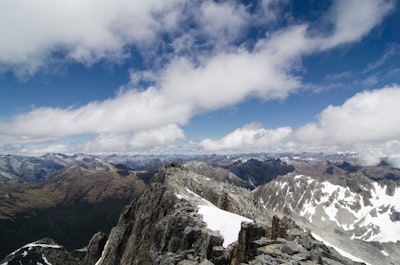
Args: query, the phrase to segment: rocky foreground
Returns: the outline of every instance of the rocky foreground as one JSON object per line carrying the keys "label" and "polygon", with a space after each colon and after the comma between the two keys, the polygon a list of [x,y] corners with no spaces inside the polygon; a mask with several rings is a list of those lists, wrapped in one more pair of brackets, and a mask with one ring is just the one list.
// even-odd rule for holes
{"label": "rocky foreground", "polygon": [[[175,164],[170,164],[161,168],[151,181],[141,196],[130,205],[126,206],[119,219],[118,223],[112,230],[109,236],[99,233],[94,236],[88,246],[86,257],[80,260],[71,256],[62,247],[52,243],[28,245],[10,254],[1,264],[111,264],[161,264],[178,264],[182,265],[203,264],[230,264],[234,265],[247,264],[360,264],[342,256],[334,249],[315,239],[309,231],[304,231],[288,218],[279,219],[261,205],[250,191],[230,184],[217,182],[183,168]],[[239,223],[238,227],[233,227],[232,219],[246,218],[254,221]],[[232,234],[238,239],[229,244],[226,242]],[[220,232],[213,229],[215,225],[220,225]]]}

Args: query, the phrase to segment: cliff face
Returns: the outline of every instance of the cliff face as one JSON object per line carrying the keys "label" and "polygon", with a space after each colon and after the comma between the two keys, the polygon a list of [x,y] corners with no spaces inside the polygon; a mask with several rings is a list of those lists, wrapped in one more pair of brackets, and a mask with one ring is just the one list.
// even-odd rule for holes
{"label": "cliff face", "polygon": [[171,185],[174,180],[169,178],[168,174],[175,170],[173,165],[169,169],[165,169],[156,174],[141,197],[134,203],[126,207],[120,218],[116,227],[112,229],[104,251],[98,264],[153,264],[159,260],[158,254],[172,252],[181,255],[192,255],[194,259],[203,260],[210,256],[214,246],[222,246],[223,238],[217,233],[207,229],[205,224],[196,209],[196,205],[189,201],[179,199],[176,195],[177,188],[175,188]]}
{"label": "cliff face", "polygon": [[[226,184],[218,183],[184,169],[177,165],[172,164],[162,168],[154,177],[141,197],[134,203],[126,207],[121,215],[117,226],[113,228],[97,265],[136,264],[178,264],[182,265],[201,264],[213,264],[217,265],[228,264],[236,265],[247,264],[358,264],[348,259],[343,257],[333,249],[316,240],[312,235],[303,231],[292,221],[286,218],[281,220],[275,216],[271,219],[267,210],[258,207],[251,192]],[[214,201],[219,207],[239,213],[247,217],[258,216],[260,221],[254,222],[235,214],[226,212],[212,205],[209,201]],[[250,221],[241,223],[236,230],[230,227],[233,219]],[[209,228],[217,223],[222,223],[221,231],[214,231]],[[227,244],[229,232],[236,237],[231,244]],[[210,221],[210,215],[214,220]],[[228,228],[228,234],[224,228]]]}

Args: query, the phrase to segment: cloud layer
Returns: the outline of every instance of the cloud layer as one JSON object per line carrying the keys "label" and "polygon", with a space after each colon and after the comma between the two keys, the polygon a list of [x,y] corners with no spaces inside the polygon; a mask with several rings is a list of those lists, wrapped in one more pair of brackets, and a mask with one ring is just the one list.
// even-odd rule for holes
{"label": "cloud layer", "polygon": [[[302,58],[359,41],[381,22],[394,7],[394,1],[379,0],[335,1],[329,10],[325,10],[324,26],[316,28],[306,22],[288,22],[278,29],[274,23],[282,17],[286,17],[279,1],[259,1],[255,11],[235,1],[216,2],[212,1],[193,2],[184,0],[163,1],[99,0],[57,2],[46,0],[32,2],[21,0],[0,1],[0,30],[3,40],[0,44],[0,72],[11,72],[21,77],[31,76],[48,66],[71,62],[76,62],[89,66],[104,60],[116,63],[135,59],[130,52],[132,47],[140,53],[147,67],[145,71],[131,69],[131,82],[120,89],[120,93],[103,101],[88,103],[84,106],[66,108],[42,107],[10,117],[0,118],[0,142],[3,150],[11,150],[17,145],[26,150],[76,150],[71,147],[57,144],[57,139],[73,136],[92,135],[92,139],[79,147],[88,152],[107,152],[147,150],[161,146],[175,147],[176,141],[186,139],[182,128],[196,115],[232,106],[252,98],[267,100],[283,100],[303,87],[299,70]],[[363,145],[368,142],[385,143],[397,140],[400,133],[393,114],[397,108],[394,99],[399,98],[397,86],[358,94],[339,107],[327,107],[318,117],[318,122],[308,124],[298,129],[287,127],[265,130],[260,124],[254,123],[240,128],[220,139],[206,139],[197,145],[207,151],[254,151],[311,148],[319,148],[326,145],[345,146]],[[249,31],[263,27],[259,35],[249,37]]]}

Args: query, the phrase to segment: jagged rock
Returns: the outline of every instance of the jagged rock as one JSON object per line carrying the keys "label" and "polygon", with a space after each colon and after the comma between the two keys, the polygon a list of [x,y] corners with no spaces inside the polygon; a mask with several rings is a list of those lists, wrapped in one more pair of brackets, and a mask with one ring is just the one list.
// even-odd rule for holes
{"label": "jagged rock", "polygon": [[232,263],[233,265],[237,265],[241,263],[246,262],[249,260],[253,259],[256,254],[256,250],[255,245],[253,242],[257,240],[266,235],[266,230],[264,226],[258,223],[248,223],[242,222],[241,229],[239,233],[239,238],[235,253],[235,257]]}
{"label": "jagged rock", "polygon": [[394,222],[400,221],[400,212],[396,211],[392,211],[390,215],[390,219]]}
{"label": "jagged rock", "polygon": [[85,257],[84,264],[87,265],[93,265],[98,261],[101,256],[103,250],[108,239],[107,235],[101,232],[97,232],[92,238],[89,243],[86,256]]}

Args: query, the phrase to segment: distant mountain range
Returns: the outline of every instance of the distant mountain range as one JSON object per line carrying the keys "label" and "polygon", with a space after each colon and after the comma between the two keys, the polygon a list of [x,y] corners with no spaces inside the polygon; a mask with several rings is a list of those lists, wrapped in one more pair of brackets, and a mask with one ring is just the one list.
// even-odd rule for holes
{"label": "distant mountain range", "polygon": [[[262,222],[269,222],[274,214],[281,217],[288,216],[326,242],[347,251],[371,264],[379,264],[375,260],[400,261],[400,170],[383,162],[374,166],[364,166],[358,163],[355,154],[312,154],[308,153],[294,154],[281,154],[210,155],[204,156],[156,155],[143,156],[117,155],[106,156],[50,154],[39,157],[30,157],[7,155],[0,156],[0,255],[3,256],[21,246],[44,237],[51,237],[70,250],[83,247],[96,231],[108,232],[116,223],[124,205],[139,198],[154,175],[162,165],[173,162],[182,165],[185,170],[178,174],[196,174],[217,182],[212,187],[219,190],[226,184],[239,189],[227,188],[226,193],[216,192],[220,195],[207,195],[210,187],[200,183],[188,185],[192,180],[188,179],[179,196],[189,198],[185,188],[203,197],[219,208],[254,220],[264,213],[269,217]],[[252,197],[255,204],[244,206],[240,196]],[[378,252],[375,256],[368,254],[371,249]]]}

